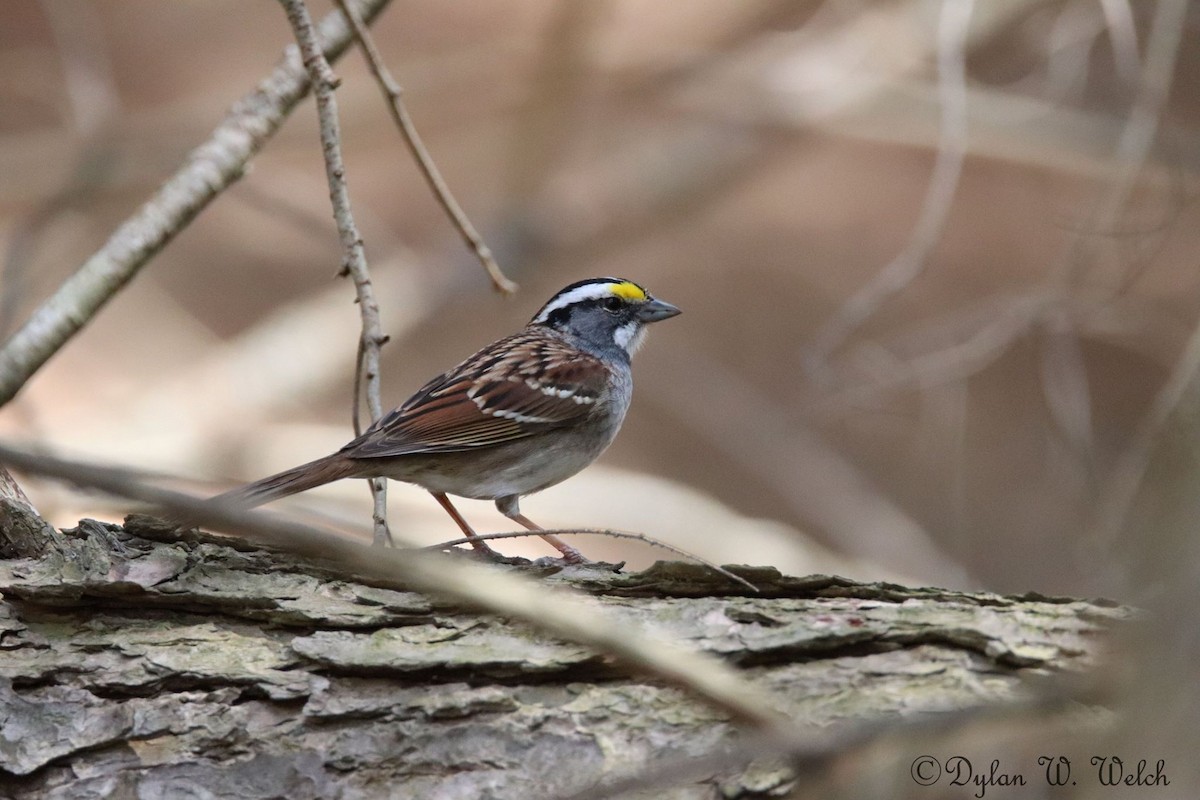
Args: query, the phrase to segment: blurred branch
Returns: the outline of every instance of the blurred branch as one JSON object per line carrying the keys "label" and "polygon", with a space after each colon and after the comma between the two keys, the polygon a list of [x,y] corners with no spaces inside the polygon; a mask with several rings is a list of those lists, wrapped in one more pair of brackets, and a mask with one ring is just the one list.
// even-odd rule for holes
{"label": "blurred branch", "polygon": [[518,286],[505,276],[493,255],[452,194],[418,133],[402,99],[402,89],[387,70],[373,40],[354,9],[344,0],[334,0],[337,6],[347,18],[368,65],[386,99],[393,119],[434,195],[466,243],[482,264],[496,289],[507,295],[514,293]]}
{"label": "blurred branch", "polygon": [[[339,281],[274,308],[233,337],[211,343],[202,354],[163,365],[150,381],[124,402],[106,407],[103,425],[79,415],[57,418],[53,433],[55,442],[70,443],[73,452],[136,454],[137,464],[155,469],[199,471],[209,474],[262,472],[276,468],[269,455],[283,443],[269,432],[297,403],[336,394],[352,381],[354,368],[343,347],[328,347],[333,332],[353,342],[360,322],[347,316],[347,287]],[[410,332],[443,303],[444,292],[431,275],[400,252],[389,259],[373,258],[372,281],[379,296],[392,298],[388,308],[389,332],[398,337]],[[338,446],[350,438],[330,428],[328,446]],[[293,442],[285,446],[288,459],[305,457]],[[31,410],[29,402],[13,406],[13,410]],[[168,304],[171,297],[158,295],[154,301]],[[280,357],[280,353],[304,354],[304,358]]]}
{"label": "blurred branch", "polygon": [[[354,282],[362,323],[354,385],[352,415],[355,435],[361,434],[359,392],[365,383],[367,405],[373,423],[384,415],[381,396],[380,351],[386,341],[365,255],[363,241],[353,218],[342,156],[337,105],[334,91],[338,82],[324,56],[304,0],[280,0],[292,26],[314,90],[331,203],[343,250],[342,274],[350,276]],[[374,502],[374,543],[379,546],[392,543],[386,517],[386,479],[368,480]],[[348,19],[354,20],[353,15],[342,5]]]}
{"label": "blurred branch", "polygon": [[[1179,51],[1188,3],[1184,0],[1159,0],[1148,36],[1145,61],[1142,67],[1138,91],[1117,147],[1117,172],[1096,215],[1099,231],[1106,232],[1115,228],[1134,188],[1138,174],[1148,157],[1158,132],[1163,108],[1167,100]],[[1200,331],[1199,327],[1189,339],[1168,380],[1156,395],[1148,413],[1139,423],[1131,441],[1113,469],[1102,493],[1095,524],[1098,542],[1111,546],[1123,527],[1146,472],[1155,443],[1187,393],[1200,369]]]}
{"label": "blurred branch", "polygon": [[65,182],[34,207],[30,213],[18,222],[7,247],[2,268],[3,291],[0,295],[0,337],[8,336],[29,287],[26,280],[36,246],[43,233],[64,211],[85,201],[107,182],[117,160],[114,147],[105,134],[106,125],[122,110],[99,18],[93,5],[72,3],[67,0],[43,0],[40,4],[54,36],[71,113],[71,127],[76,150],[75,165]]}
{"label": "blurred branch", "polygon": [[608,616],[593,604],[546,588],[511,573],[414,550],[397,551],[366,548],[323,528],[289,521],[274,514],[231,507],[147,484],[110,465],[91,465],[38,455],[0,445],[0,463],[30,473],[49,477],[150,504],[194,524],[243,535],[256,542],[306,558],[316,558],[389,585],[402,581],[407,588],[527,623],[537,629],[618,657],[632,668],[690,692],[741,722],[751,725],[772,736],[789,737],[794,734],[775,709],[770,698],[717,658],[654,639]]}
{"label": "blurred branch", "polygon": [[85,138],[95,134],[109,122],[114,114],[120,110],[120,98],[107,45],[103,33],[103,22],[95,5],[78,3],[71,0],[42,0],[39,4],[49,23],[62,65],[64,82],[72,114],[72,122],[77,133]]}
{"label": "blurred branch", "polygon": [[532,66],[529,95],[521,110],[512,141],[514,146],[508,160],[517,168],[509,191],[523,205],[545,184],[555,170],[563,166],[564,154],[569,148],[580,106],[593,67],[590,55],[595,49],[594,37],[604,15],[612,6],[608,0],[598,2],[558,4],[551,8],[543,27],[535,35],[536,54]]}
{"label": "blurred branch", "polygon": [[1026,92],[1038,96],[1051,106],[1064,107],[1079,103],[1088,81],[1088,73],[1099,38],[1107,32],[1108,24],[1104,15],[1093,0],[1071,0],[1062,4],[1047,32],[1044,45],[1045,61],[1039,86],[1031,76],[1009,85],[1009,89],[1017,94]]}
{"label": "blurred branch", "polygon": [[[695,80],[696,88],[673,99],[676,106],[703,112],[712,118],[773,131],[780,126],[857,140],[931,149],[937,144],[944,115],[941,87],[926,77],[925,68],[937,47],[936,41],[925,42],[927,25],[920,24],[920,36],[900,36],[897,31],[914,30],[933,4],[913,0],[909,2],[844,4],[825,3],[801,29],[752,40],[750,46],[713,63]],[[1091,105],[1069,105],[1044,83],[1057,80],[1051,77],[1034,86],[1001,85],[980,81],[966,87],[971,155],[1051,170],[1054,174],[1111,175],[1111,143],[1120,136],[1122,120]],[[966,47],[986,49],[1047,6],[1035,0],[1011,0],[975,5]],[[1069,45],[1088,50],[1103,31],[1104,20],[1095,8],[1088,15],[1088,42],[1074,36]]]}
{"label": "blurred branch", "polygon": [[825,373],[828,357],[890,297],[906,288],[922,271],[945,226],[961,173],[967,147],[966,43],[973,7],[973,0],[946,0],[942,3],[938,33],[938,62],[939,92],[942,103],[940,144],[934,169],[917,224],[905,248],[876,275],[874,279],[849,299],[815,337],[806,361],[811,372]]}
{"label": "blurred branch", "polygon": [[[1070,716],[1091,687],[1078,687],[1061,680],[1041,686],[1034,696],[995,705],[941,711],[935,714],[904,714],[866,721],[847,721],[783,741],[757,737],[713,750],[699,757],[670,756],[633,774],[613,777],[580,793],[557,797],[553,800],[612,800],[617,798],[671,796],[670,788],[710,781],[713,775],[727,774],[746,765],[768,763],[774,771],[783,768],[785,777],[774,774],[788,793],[719,794],[723,797],[785,797],[789,800],[871,797],[928,798],[929,786],[909,778],[913,753],[972,752],[982,745],[990,758],[1020,742],[1027,749],[1032,741],[1076,744],[1087,742],[1097,727],[1084,716]],[[937,797],[959,797],[967,794],[933,794]]]}
{"label": "blurred branch", "polygon": [[[864,473],[808,426],[794,420],[777,403],[756,390],[705,351],[677,346],[676,358],[660,364],[657,386],[669,387],[669,397],[651,395],[677,421],[720,452],[729,465],[743,469],[789,504],[796,515],[824,530],[828,541],[835,543],[840,551],[885,564],[901,573],[949,587],[967,587],[977,583],[965,569],[939,547],[926,530],[866,477]],[[739,409],[732,417],[726,410]],[[694,398],[682,403],[679,398]]]}
{"label": "blurred branch", "polygon": [[1200,325],[1193,331],[1168,379],[1155,396],[1149,411],[1140,421],[1130,443],[1121,454],[1109,477],[1104,490],[1099,493],[1099,501],[1094,523],[1098,543],[1104,546],[1111,546],[1125,526],[1130,511],[1148,469],[1154,448],[1172,416],[1180,409],[1190,390],[1194,392],[1196,380],[1200,373]]}
{"label": "blurred branch", "polygon": [[960,306],[947,313],[924,319],[885,340],[865,342],[855,347],[834,367],[834,388],[804,401],[810,413],[825,421],[838,420],[857,408],[879,406],[898,393],[957,383],[985,370],[1012,349],[1019,341],[1040,328],[1061,333],[1066,324],[1071,335],[1085,341],[1104,343],[1169,371],[1175,362],[1163,356],[1185,348],[1193,329],[1183,326],[1154,302],[1129,294],[1098,302],[1085,302],[1045,288],[993,296],[973,306]]}
{"label": "blurred branch", "polygon": [[823,393],[814,409],[818,416],[839,416],[856,405],[879,402],[890,393],[963,381],[993,363],[1042,319],[1057,298],[1044,291],[995,298],[978,309],[958,309],[954,313],[923,321],[918,330],[895,339],[885,347],[878,342],[856,348],[846,361],[843,371],[861,373],[864,377],[837,376],[835,391]]}
{"label": "blurred branch", "polygon": [[1105,25],[1113,53],[1114,63],[1118,74],[1127,85],[1132,85],[1137,81],[1140,70],[1139,45],[1132,7],[1129,0],[1100,0],[1100,4],[1105,20]]}
{"label": "blurred branch", "polygon": [[[250,93],[238,101],[205,143],[190,153],[185,164],[136,212],[119,227],[100,250],[91,256],[33,315],[0,350],[0,406],[11,400],[31,377],[204,208],[243,174],[248,161],[274,134],[309,88],[308,75],[294,52],[286,52],[282,63]],[[319,36],[322,49],[334,58],[341,54],[349,44],[351,34],[339,12],[323,19]],[[358,0],[363,18],[372,20],[389,0]]]}
{"label": "blurred branch", "polygon": [[[1158,134],[1162,112],[1167,100],[1177,60],[1189,4],[1187,0],[1158,0],[1147,40],[1145,61],[1141,69],[1139,86],[1116,148],[1116,171],[1109,188],[1096,213],[1096,228],[1102,232],[1115,230],[1120,216],[1125,211],[1139,175],[1145,164]],[[1078,257],[1070,266],[1076,267],[1088,261]],[[1118,280],[1113,283],[1118,287],[1125,282]]]}
{"label": "blurred branch", "polygon": [[1095,469],[1092,400],[1084,354],[1082,334],[1069,309],[1061,306],[1049,307],[1041,323],[1043,342],[1039,355],[1041,387],[1051,418],[1070,450],[1090,477]]}
{"label": "blurred branch", "polygon": [[62,185],[17,222],[5,252],[0,274],[4,290],[0,294],[0,336],[7,336],[15,322],[19,311],[31,288],[28,278],[37,247],[45,232],[68,210],[85,203],[107,185],[113,168],[117,161],[117,153],[111,142],[98,137],[81,145],[73,169]]}
{"label": "blurred branch", "polygon": [[[1158,135],[1178,57],[1188,6],[1187,0],[1160,0],[1156,5],[1134,101],[1116,146],[1115,169],[1107,190],[1095,210],[1087,233],[1079,233],[1069,254],[1065,272],[1067,279],[1082,277],[1084,269],[1099,275],[1102,294],[1107,296],[1122,291],[1136,275],[1124,259],[1114,257],[1106,273],[1101,271],[1105,263],[1089,245],[1097,239],[1106,244],[1123,233],[1118,228]],[[1122,529],[1148,467],[1155,442],[1180,403],[1200,367],[1200,331],[1195,332],[1189,340],[1165,385],[1161,388],[1109,476],[1098,502],[1099,513],[1093,522],[1097,542],[1110,546]],[[1051,370],[1043,370],[1043,386],[1058,425],[1075,441],[1084,432],[1090,442],[1090,403],[1081,352],[1071,356],[1076,365],[1058,364]],[[1123,41],[1125,51],[1136,53],[1136,40],[1127,42],[1133,35],[1131,15],[1123,2],[1104,2],[1103,7],[1112,32],[1114,48]],[[1070,404],[1052,402],[1068,380],[1075,385]],[[1060,326],[1062,334],[1073,335],[1066,324]]]}

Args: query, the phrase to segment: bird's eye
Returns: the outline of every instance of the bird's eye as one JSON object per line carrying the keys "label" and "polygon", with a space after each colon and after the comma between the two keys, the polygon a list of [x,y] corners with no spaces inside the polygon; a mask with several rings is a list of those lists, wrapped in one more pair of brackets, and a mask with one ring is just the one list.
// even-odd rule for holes
{"label": "bird's eye", "polygon": [[615,313],[621,309],[623,304],[619,298],[615,297],[608,297],[603,300],[601,304],[606,311]]}

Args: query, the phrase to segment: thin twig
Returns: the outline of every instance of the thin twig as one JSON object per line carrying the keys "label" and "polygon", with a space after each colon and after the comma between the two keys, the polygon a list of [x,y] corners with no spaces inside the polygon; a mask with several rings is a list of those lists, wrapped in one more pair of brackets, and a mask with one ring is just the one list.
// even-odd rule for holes
{"label": "thin twig", "polygon": [[631,668],[691,692],[740,721],[754,726],[769,736],[789,739],[796,734],[794,727],[776,711],[771,698],[716,657],[652,638],[592,604],[562,591],[540,586],[528,579],[493,568],[451,559],[439,554],[363,547],[328,529],[287,520],[271,512],[251,511],[147,484],[113,465],[85,464],[19,450],[0,444],[0,465],[151,504],[172,515],[218,531],[235,533],[276,549],[337,564],[348,571],[390,584],[401,582],[408,588],[526,623],[539,630],[617,657]]}
{"label": "thin twig", "polygon": [[820,377],[826,375],[828,357],[890,297],[906,288],[923,270],[945,227],[960,177],[968,145],[966,64],[966,47],[974,0],[942,2],[937,36],[938,86],[942,109],[940,139],[937,157],[918,220],[904,249],[877,273],[871,281],[851,297],[815,337],[806,361],[811,372]]}
{"label": "thin twig", "polygon": [[[354,282],[362,324],[353,400],[352,419],[356,434],[362,432],[359,417],[359,385],[360,373],[366,388],[366,402],[373,422],[384,415],[381,397],[380,352],[385,338],[367,264],[363,242],[352,214],[341,149],[339,119],[334,91],[338,82],[322,52],[304,0],[280,0],[291,24],[312,83],[317,106],[320,132],[333,213],[343,250],[342,274],[350,276]],[[374,544],[379,547],[392,544],[386,516],[386,479],[371,479],[369,483],[373,499]]]}
{"label": "thin twig", "polygon": [[390,74],[369,33],[356,12],[345,0],[335,0],[335,4],[345,15],[371,72],[385,97],[392,117],[434,195],[464,240],[483,266],[496,289],[507,295],[514,293],[519,287],[504,274],[490,250],[453,196],[419,135],[402,99],[403,90]]}
{"label": "thin twig", "polygon": [[[288,52],[279,66],[249,94],[239,100],[210,136],[134,215],[127,219],[87,261],[46,300],[0,350],[0,406],[10,401],[34,374],[203,209],[243,174],[248,161],[275,133],[309,88],[308,74],[294,53]],[[336,12],[323,19],[319,33],[320,44],[331,59],[339,56],[352,39],[342,14]],[[359,0],[357,5],[364,19],[373,19],[390,0]]]}
{"label": "thin twig", "polygon": [[694,561],[731,580],[740,584],[757,593],[759,589],[747,580],[693,553],[642,533],[621,531],[609,529],[545,529],[479,534],[472,538],[460,538],[421,548],[428,551],[442,551],[460,545],[482,540],[505,539],[547,535],[591,535],[608,536],[614,538],[640,541],[646,544],[660,548]]}
{"label": "thin twig", "polygon": [[[387,478],[370,478],[368,484],[373,502],[372,520],[373,524],[373,543],[377,546],[395,547],[396,543],[388,525],[386,504]],[[365,383],[370,384],[362,378],[366,359],[365,335],[360,338],[356,356],[352,396],[352,425],[356,437],[363,433],[359,411],[362,403],[361,391]],[[387,336],[380,340],[380,345],[387,342]],[[373,420],[379,418],[376,414],[372,413]]]}

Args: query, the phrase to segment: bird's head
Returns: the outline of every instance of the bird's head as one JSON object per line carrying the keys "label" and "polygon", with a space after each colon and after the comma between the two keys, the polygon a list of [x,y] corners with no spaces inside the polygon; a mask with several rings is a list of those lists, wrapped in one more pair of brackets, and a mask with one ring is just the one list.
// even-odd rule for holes
{"label": "bird's head", "polygon": [[628,280],[606,277],[580,281],[563,288],[543,306],[531,321],[530,325],[542,325],[579,338],[598,347],[616,346],[631,356],[643,341],[646,325],[678,315],[681,310],[671,304],[654,298],[640,285]]}

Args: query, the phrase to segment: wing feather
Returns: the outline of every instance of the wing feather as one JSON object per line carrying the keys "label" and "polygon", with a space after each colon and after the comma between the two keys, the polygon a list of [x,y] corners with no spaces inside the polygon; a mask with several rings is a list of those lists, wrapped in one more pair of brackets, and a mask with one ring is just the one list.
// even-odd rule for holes
{"label": "wing feather", "polygon": [[530,328],[489,345],[450,371],[427,383],[399,408],[380,419],[360,437],[347,445],[341,453],[356,458],[384,458],[410,454],[466,451],[521,439],[552,428],[567,426],[594,412],[602,401],[609,370],[600,359],[578,350],[552,331],[542,328]]}

